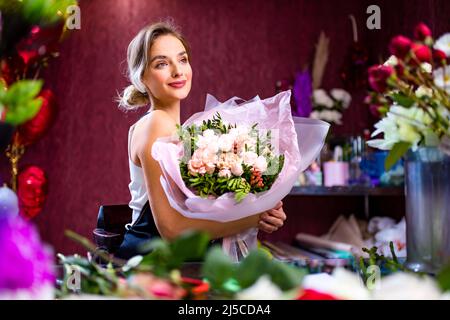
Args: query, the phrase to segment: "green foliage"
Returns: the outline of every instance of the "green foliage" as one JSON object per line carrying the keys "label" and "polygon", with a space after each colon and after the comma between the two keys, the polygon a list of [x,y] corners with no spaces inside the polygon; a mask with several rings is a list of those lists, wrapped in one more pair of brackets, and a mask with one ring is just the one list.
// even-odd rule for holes
{"label": "green foliage", "polygon": [[375,246],[369,249],[368,248],[364,248],[361,250],[370,256],[366,261],[362,256],[359,261],[359,265],[364,283],[367,283],[367,279],[372,275],[367,272],[367,268],[372,265],[377,265],[381,268],[385,268],[391,272],[403,271],[407,271],[403,264],[399,263],[397,256],[396,256],[393,242],[389,242],[392,258],[388,258],[383,255],[378,254],[378,247]]}
{"label": "green foliage", "polygon": [[[284,263],[275,260],[271,260],[264,251],[258,249],[253,251],[238,264],[234,264],[223,252],[221,248],[215,247],[208,252],[202,271],[203,275],[210,284],[214,293],[218,295],[227,297],[231,296],[236,292],[247,288],[251,286],[263,275],[268,275],[273,283],[277,285],[281,290],[286,291],[296,288],[300,285],[306,271]],[[235,286],[230,286],[231,282]]]}
{"label": "green foliage", "polygon": [[80,292],[89,294],[106,295],[114,295],[118,284],[118,276],[116,271],[111,264],[107,264],[106,268],[77,255],[67,257],[61,254],[57,254],[60,262],[64,267],[64,276],[59,294],[57,295],[62,296],[70,294],[71,290],[68,285],[72,283],[70,277],[74,274],[74,270],[77,270],[80,274]]}
{"label": "green foliage", "polygon": [[411,146],[411,143],[401,141],[396,143],[390,151],[385,161],[385,170],[388,171],[392,168],[392,166],[400,160],[406,153]]}
{"label": "green foliage", "polygon": [[450,263],[449,263],[443,267],[441,271],[438,273],[436,278],[439,286],[444,292],[449,291],[450,291]]}
{"label": "green foliage", "polygon": [[143,257],[143,259],[139,266],[144,267],[151,267],[152,272],[157,276],[166,277],[174,270],[180,268],[183,263],[189,261],[201,261],[206,253],[210,239],[210,237],[205,233],[191,231],[187,231],[171,242],[166,241],[159,238],[151,241],[141,248],[145,251],[152,250],[150,253]]}
{"label": "green foliage", "polygon": [[39,110],[42,104],[42,99],[36,97],[39,93],[43,84],[43,80],[20,80],[10,86],[7,91],[0,90],[0,105],[7,110],[5,122],[15,125],[19,125],[33,118]]}
{"label": "green foliage", "polygon": [[398,104],[407,108],[410,108],[415,102],[415,100],[402,93],[393,93],[389,95],[388,95],[392,100]]}
{"label": "green foliage", "polygon": [[[65,14],[66,10],[68,6],[77,4],[77,0],[23,0],[19,2],[22,6],[22,13],[24,17],[29,23],[34,24],[50,24],[62,19],[58,12]],[[6,1],[13,2],[14,1],[8,0]],[[17,3],[19,1],[15,1]]]}

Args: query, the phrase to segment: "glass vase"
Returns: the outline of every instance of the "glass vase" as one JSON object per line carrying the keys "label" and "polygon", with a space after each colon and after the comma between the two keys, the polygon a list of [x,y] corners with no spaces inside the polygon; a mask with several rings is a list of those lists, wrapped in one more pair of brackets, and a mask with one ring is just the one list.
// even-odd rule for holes
{"label": "glass vase", "polygon": [[410,270],[432,274],[436,274],[445,263],[449,262],[450,256],[450,157],[442,152],[437,148],[429,147],[423,147],[414,152],[410,150],[406,156],[405,173],[407,244],[407,256],[406,267]]}

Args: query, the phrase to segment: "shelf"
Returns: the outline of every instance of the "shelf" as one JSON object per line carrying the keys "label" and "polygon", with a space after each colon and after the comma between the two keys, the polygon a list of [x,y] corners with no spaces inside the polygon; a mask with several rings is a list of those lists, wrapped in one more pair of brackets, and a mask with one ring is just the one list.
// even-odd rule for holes
{"label": "shelf", "polygon": [[288,194],[291,196],[404,196],[404,187],[377,187],[355,186],[336,186],[332,187],[318,186],[297,186],[292,188],[291,192]]}

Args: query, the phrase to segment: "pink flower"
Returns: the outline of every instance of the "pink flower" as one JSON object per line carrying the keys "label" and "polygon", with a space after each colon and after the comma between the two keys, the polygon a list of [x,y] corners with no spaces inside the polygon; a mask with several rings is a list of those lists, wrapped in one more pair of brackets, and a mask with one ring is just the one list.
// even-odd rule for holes
{"label": "pink flower", "polygon": [[260,172],[263,172],[267,170],[267,162],[265,157],[263,156],[259,156],[255,161],[253,167],[256,170]]}
{"label": "pink flower", "polygon": [[220,177],[230,178],[231,176],[231,171],[228,169],[221,169],[218,174],[219,178]]}
{"label": "pink flower", "polygon": [[235,176],[241,176],[243,173],[243,169],[241,164],[239,163],[235,163],[231,168],[231,173]]}
{"label": "pink flower", "polygon": [[417,59],[421,62],[430,62],[432,57],[432,53],[429,47],[425,45],[413,43],[412,50]]}
{"label": "pink flower", "polygon": [[243,153],[243,161],[246,165],[253,166],[255,162],[258,157],[258,156],[255,152],[249,151]]}
{"label": "pink flower", "polygon": [[389,47],[390,52],[397,57],[397,58],[402,59],[409,53],[412,43],[412,42],[409,38],[399,35],[398,35],[391,40]]}
{"label": "pink flower", "polygon": [[416,27],[414,33],[416,39],[422,41],[424,41],[427,37],[431,37],[432,36],[432,32],[431,31],[427,25],[421,22]]}
{"label": "pink flower", "polygon": [[394,69],[391,66],[377,65],[369,68],[368,72],[369,74],[369,83],[373,90],[378,91],[376,92],[382,93],[386,91],[387,87],[387,81],[390,76],[394,73]]}

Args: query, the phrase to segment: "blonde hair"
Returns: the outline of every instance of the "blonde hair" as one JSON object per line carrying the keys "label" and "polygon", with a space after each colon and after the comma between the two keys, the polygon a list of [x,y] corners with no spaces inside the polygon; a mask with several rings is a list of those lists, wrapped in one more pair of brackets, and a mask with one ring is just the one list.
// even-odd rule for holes
{"label": "blonde hair", "polygon": [[151,103],[150,97],[146,87],[142,80],[146,68],[150,59],[149,54],[151,46],[158,37],[164,35],[173,35],[181,41],[185,48],[189,58],[190,58],[190,49],[187,42],[173,22],[169,21],[159,22],[146,26],[140,30],[130,43],[127,50],[127,58],[128,70],[127,74],[131,84],[123,90],[122,94],[118,96],[117,101],[119,104],[119,108],[127,110],[133,110]]}

